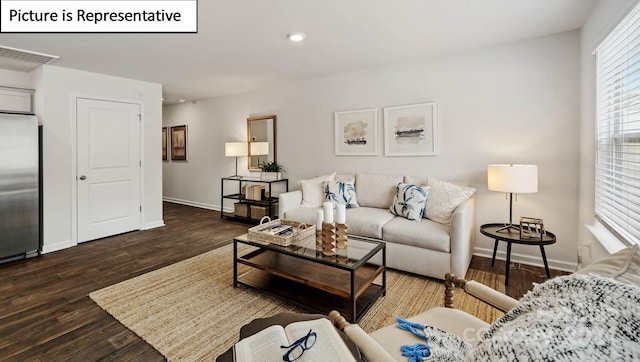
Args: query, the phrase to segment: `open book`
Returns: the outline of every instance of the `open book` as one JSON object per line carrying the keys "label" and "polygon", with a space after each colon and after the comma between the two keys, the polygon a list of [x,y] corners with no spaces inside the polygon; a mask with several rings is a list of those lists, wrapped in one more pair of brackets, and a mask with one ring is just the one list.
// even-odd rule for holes
{"label": "open book", "polygon": [[235,345],[235,362],[268,362],[283,361],[283,357],[287,352],[289,348],[281,348],[281,345],[288,346],[308,334],[310,329],[317,334],[315,344],[309,349],[305,350],[301,357],[295,362],[310,362],[315,361],[319,362],[330,361],[355,362],[356,360],[330,321],[323,318],[315,320],[296,322],[283,327],[279,325],[274,325],[242,340]]}

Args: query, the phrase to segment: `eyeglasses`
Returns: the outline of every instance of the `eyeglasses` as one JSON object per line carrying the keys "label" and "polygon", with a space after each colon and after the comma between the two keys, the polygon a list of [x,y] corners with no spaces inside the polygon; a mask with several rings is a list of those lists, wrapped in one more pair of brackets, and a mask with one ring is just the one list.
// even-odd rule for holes
{"label": "eyeglasses", "polygon": [[317,338],[317,334],[310,329],[308,333],[303,337],[302,337],[289,346],[281,345],[281,348],[289,348],[287,352],[283,356],[283,361],[287,362],[291,362],[296,360],[301,357],[304,352],[312,347],[315,343]]}

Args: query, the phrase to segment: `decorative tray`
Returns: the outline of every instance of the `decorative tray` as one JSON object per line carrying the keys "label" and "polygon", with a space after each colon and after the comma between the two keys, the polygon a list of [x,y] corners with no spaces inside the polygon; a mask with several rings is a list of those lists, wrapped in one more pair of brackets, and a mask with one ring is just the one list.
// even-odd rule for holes
{"label": "decorative tray", "polygon": [[259,225],[248,229],[248,239],[252,241],[275,244],[281,246],[288,246],[295,242],[315,235],[315,228],[304,223],[288,220],[279,219],[271,221],[265,221],[270,219],[267,215],[261,219],[261,220]]}

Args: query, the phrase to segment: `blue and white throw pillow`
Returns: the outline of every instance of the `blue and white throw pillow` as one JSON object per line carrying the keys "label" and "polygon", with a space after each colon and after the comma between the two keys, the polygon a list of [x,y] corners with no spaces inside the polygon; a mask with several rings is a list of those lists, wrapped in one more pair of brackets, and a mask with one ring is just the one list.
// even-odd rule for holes
{"label": "blue and white throw pillow", "polygon": [[333,181],[326,181],[323,183],[325,196],[325,201],[329,201],[333,202],[334,206],[337,204],[345,204],[347,208],[358,208],[359,206],[357,201],[355,187],[353,182]]}
{"label": "blue and white throw pillow", "polygon": [[396,191],[393,202],[390,208],[390,212],[396,215],[401,216],[413,221],[421,221],[423,215],[426,202],[430,188],[427,186],[422,186],[410,184],[400,183],[396,186]]}

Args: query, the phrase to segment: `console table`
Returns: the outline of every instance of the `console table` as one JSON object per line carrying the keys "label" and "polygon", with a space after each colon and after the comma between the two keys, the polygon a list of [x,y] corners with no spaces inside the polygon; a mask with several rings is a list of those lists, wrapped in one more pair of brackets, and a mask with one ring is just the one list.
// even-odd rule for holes
{"label": "console table", "polygon": [[[492,261],[491,265],[494,266],[498,242],[503,241],[507,243],[507,255],[505,277],[505,286],[509,285],[508,284],[511,252],[512,243],[534,246],[539,246],[546,272],[547,278],[550,278],[550,274],[546,257],[544,246],[556,243],[556,237],[553,233],[546,231],[541,238],[520,238],[520,234],[519,230],[505,229],[504,228],[505,224],[492,223],[490,224],[481,225],[480,231],[482,234],[491,238],[495,239]],[[500,229],[504,229],[503,231],[497,231]]]}
{"label": "console table", "polygon": [[[278,203],[278,197],[273,194],[273,184],[284,184],[285,192],[289,191],[288,183],[288,179],[268,180],[263,180],[259,178],[251,177],[236,178],[234,177],[225,177],[221,179],[221,218],[229,218],[244,222],[257,223],[261,217],[252,217],[250,211],[252,206],[266,208],[264,215],[269,216],[272,220],[277,218],[277,212],[274,210]],[[242,186],[250,184],[264,184],[268,193],[267,197],[257,200],[245,197],[242,193]],[[244,215],[239,215],[235,212],[229,213],[224,211],[224,199],[234,200],[247,210]],[[238,192],[225,194],[225,183],[236,183],[235,188]]]}

